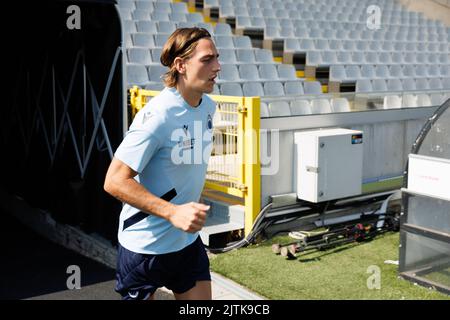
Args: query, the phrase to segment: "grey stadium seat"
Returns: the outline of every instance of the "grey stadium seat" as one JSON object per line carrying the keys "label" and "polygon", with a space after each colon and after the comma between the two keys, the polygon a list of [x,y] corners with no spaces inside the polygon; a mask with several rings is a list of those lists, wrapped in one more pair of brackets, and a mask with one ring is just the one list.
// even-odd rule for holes
{"label": "grey stadium seat", "polygon": [[387,91],[386,81],[383,79],[374,79],[372,82],[372,90],[375,91]]}
{"label": "grey stadium seat", "polygon": [[402,65],[394,64],[396,65],[391,65],[389,68],[389,72],[391,77],[394,78],[403,78],[403,70],[401,66]]}
{"label": "grey stadium seat", "polygon": [[307,100],[295,100],[291,102],[291,106],[290,107],[292,116],[293,115],[307,115],[312,114],[310,102]]}
{"label": "grey stadium seat", "polygon": [[152,63],[152,60],[149,49],[139,48],[129,48],[131,49],[127,49],[128,57],[128,62],[131,63],[135,63],[139,64],[148,65]]}
{"label": "grey stadium seat", "polygon": [[328,99],[314,99],[316,100],[312,100],[311,105],[312,113],[316,114],[317,113],[331,113],[332,111],[330,103]]}
{"label": "grey stadium seat", "polygon": [[289,81],[285,83],[285,91],[286,95],[300,95],[304,94],[303,86],[301,81]]}
{"label": "grey stadium seat", "polygon": [[217,35],[225,35],[229,36],[232,35],[232,31],[230,25],[226,23],[217,23],[214,30],[214,34]]}
{"label": "grey stadium seat", "polygon": [[428,94],[418,94],[417,97],[417,106],[421,107],[425,107],[432,106],[432,103],[430,98]]}
{"label": "grey stadium seat", "polygon": [[220,49],[218,50],[219,54],[219,60],[222,65],[222,63],[229,64],[234,64],[238,61],[237,60],[234,49]]}
{"label": "grey stadium seat", "polygon": [[358,79],[356,83],[356,92],[370,92],[372,91],[372,87],[371,82],[369,79]]}
{"label": "grey stadium seat", "polygon": [[154,39],[152,34],[146,33],[135,33],[131,35],[132,37],[133,42],[134,46],[138,47],[142,47],[151,48],[155,47]]}
{"label": "grey stadium seat", "polygon": [[248,80],[259,80],[259,74],[256,65],[249,64],[239,65],[239,74],[241,79]]}
{"label": "grey stadium seat", "polygon": [[174,22],[170,21],[160,21],[158,24],[158,29],[159,33],[164,33],[169,34],[173,33],[176,29],[176,26]]}
{"label": "grey stadium seat", "polygon": [[294,66],[292,65],[283,64],[279,64],[277,67],[278,73],[278,77],[279,79],[288,80],[294,80],[298,79],[296,74],[296,70]]}
{"label": "grey stadium seat", "polygon": [[150,11],[137,9],[132,12],[131,15],[132,18],[127,18],[130,20],[143,20],[145,21],[150,19]]}
{"label": "grey stadium seat", "polygon": [[233,96],[243,96],[243,93],[241,85],[237,83],[229,82],[231,83],[224,83],[220,85],[220,91],[222,95]]}
{"label": "grey stadium seat", "polygon": [[265,82],[263,88],[264,86],[264,92],[265,96],[282,96],[285,94],[283,86],[281,82],[271,81],[269,82]]}
{"label": "grey stadium seat", "polygon": [[271,51],[266,49],[256,49],[255,54],[256,61],[259,63],[274,63],[273,59],[273,55]]}
{"label": "grey stadium seat", "polygon": [[375,73],[378,78],[380,78],[385,79],[390,78],[390,72],[387,66],[385,65],[377,65],[375,68]]}
{"label": "grey stadium seat", "polygon": [[350,106],[348,100],[345,98],[333,98],[331,101],[331,108],[333,112],[349,112],[350,110]]}
{"label": "grey stadium seat", "polygon": [[149,83],[149,79],[146,67],[142,65],[127,65],[126,72],[127,70],[127,81],[129,85],[137,85],[144,86]]}
{"label": "grey stadium seat", "polygon": [[269,115],[273,117],[274,116],[290,116],[291,114],[290,110],[289,103],[285,101],[277,101],[273,102],[270,102],[268,107],[269,109]]}
{"label": "grey stadium seat", "polygon": [[347,78],[345,70],[345,66],[341,65],[333,65],[330,67],[330,71],[329,75],[330,81],[334,81],[339,82],[344,80]]}
{"label": "grey stadium seat", "polygon": [[253,49],[237,49],[236,52],[237,57],[237,61],[241,62],[250,63],[255,63],[255,58]]}
{"label": "grey stadium seat", "polygon": [[303,83],[304,89],[304,93],[307,94],[322,94],[322,90],[320,82],[316,81],[306,81]]}
{"label": "grey stadium seat", "polygon": [[189,13],[186,15],[187,21],[188,22],[199,23],[204,22],[204,19],[201,13],[196,12],[194,13]]}
{"label": "grey stadium seat", "polygon": [[155,49],[151,49],[152,60],[155,62],[160,62],[161,52],[162,54],[162,49],[160,48],[153,48]]}
{"label": "grey stadium seat", "polygon": [[244,96],[248,97],[255,96],[264,96],[264,91],[261,83],[257,82],[245,82],[243,85],[243,90]]}
{"label": "grey stadium seat", "polygon": [[164,66],[160,65],[150,65],[148,68],[149,79],[152,81],[159,82],[157,81],[162,81],[162,75],[168,71],[168,68]]}
{"label": "grey stadium seat", "polygon": [[402,84],[400,80],[396,78],[392,79],[389,79],[387,82],[387,87],[388,91],[402,91],[403,89]]}
{"label": "grey stadium seat", "polygon": [[394,95],[386,95],[383,100],[383,109],[387,109],[400,108],[402,107],[402,99],[400,96]]}
{"label": "grey stadium seat", "polygon": [[450,78],[448,77],[446,78],[442,78],[441,82],[442,84],[442,88],[446,90],[450,90]]}
{"label": "grey stadium seat", "polygon": [[356,80],[360,79],[362,78],[360,68],[358,65],[349,65],[345,67],[345,72],[347,79]]}
{"label": "grey stadium seat", "polygon": [[373,65],[362,65],[361,68],[361,75],[363,78],[372,79],[376,77],[375,70]]}
{"label": "grey stadium seat", "polygon": [[218,49],[219,48],[226,48],[230,49],[234,48],[234,44],[233,41],[232,36],[216,35],[214,37],[214,42]]}
{"label": "grey stadium seat", "polygon": [[154,37],[155,42],[155,46],[158,47],[162,48],[167,41],[169,37],[169,35],[167,34],[155,34]]}
{"label": "grey stadium seat", "polygon": [[237,36],[233,38],[235,48],[251,49],[252,47],[251,41],[249,37],[247,36]]}
{"label": "grey stadium seat", "polygon": [[426,78],[418,78],[420,79],[416,79],[416,89],[419,90],[426,90],[430,89],[428,81]]}
{"label": "grey stadium seat", "polygon": [[145,87],[146,91],[147,90],[162,91],[165,87],[163,83],[161,82],[152,82],[148,84]]}
{"label": "grey stadium seat", "polygon": [[412,78],[407,78],[402,80],[402,84],[403,90],[416,90],[416,83],[414,79]]}
{"label": "grey stadium seat", "polygon": [[226,64],[221,66],[221,70],[219,73],[219,78],[220,80],[231,81],[238,81],[240,77],[239,78],[239,73],[236,65],[226,65]]}
{"label": "grey stadium seat", "polygon": [[267,104],[265,102],[261,102],[260,107],[260,117],[263,118],[270,117],[269,112],[269,110]]}
{"label": "grey stadium seat", "polygon": [[277,80],[278,78],[278,74],[276,66],[273,64],[264,64],[259,66],[259,74],[261,79],[273,80]]}

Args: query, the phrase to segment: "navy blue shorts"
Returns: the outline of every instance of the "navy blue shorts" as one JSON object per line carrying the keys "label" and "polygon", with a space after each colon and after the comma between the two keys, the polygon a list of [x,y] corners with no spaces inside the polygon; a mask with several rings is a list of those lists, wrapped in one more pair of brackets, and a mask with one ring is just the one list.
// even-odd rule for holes
{"label": "navy blue shorts", "polygon": [[116,278],[117,281],[115,291],[119,293],[124,300],[146,300],[160,287],[165,287],[176,293],[183,293],[194,287],[197,281],[211,281],[209,266],[209,260],[205,248],[199,236],[194,242],[180,251],[164,254],[156,255],[135,253],[126,249],[119,244]]}

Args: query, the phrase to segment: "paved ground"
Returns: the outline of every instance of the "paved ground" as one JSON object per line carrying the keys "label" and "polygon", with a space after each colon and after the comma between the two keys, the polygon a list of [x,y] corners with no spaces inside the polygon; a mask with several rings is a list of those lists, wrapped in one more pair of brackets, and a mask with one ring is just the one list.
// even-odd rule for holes
{"label": "paved ground", "polygon": [[[2,243],[0,271],[0,299],[66,300],[96,300],[100,299],[117,300],[121,297],[114,292],[115,278],[114,270],[45,239],[17,221],[7,214],[0,212],[3,227],[0,233],[0,243]],[[213,299],[226,300],[256,300],[261,298],[227,279],[216,274],[212,274]],[[67,268],[72,265],[79,266],[81,273],[81,290],[68,290],[67,285],[68,278],[74,273],[67,273]],[[157,291],[157,299],[171,300],[173,296],[170,291],[163,289]]]}

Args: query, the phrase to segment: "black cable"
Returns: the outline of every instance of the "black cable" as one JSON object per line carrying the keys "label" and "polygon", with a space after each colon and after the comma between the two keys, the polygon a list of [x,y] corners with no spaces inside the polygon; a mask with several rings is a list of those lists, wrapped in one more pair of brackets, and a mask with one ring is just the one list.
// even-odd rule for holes
{"label": "black cable", "polygon": [[[253,243],[257,236],[262,232],[269,226],[273,224],[277,224],[275,219],[270,219],[263,224],[264,219],[267,213],[272,206],[272,203],[269,203],[262,209],[258,215],[248,236],[238,241],[232,243],[228,243],[225,247],[221,248],[212,248],[205,246],[207,250],[211,253],[224,253],[234,249],[236,249],[247,246],[252,243]],[[318,216],[322,218],[322,223],[325,223],[324,219],[325,214],[329,207],[333,205],[334,201],[327,201],[321,211],[323,212]],[[361,214],[361,219],[364,215],[366,217],[370,215],[372,216],[376,216],[379,218],[376,220],[385,220],[380,218],[380,216],[388,215],[387,213],[374,215],[375,211],[376,212],[380,210],[378,209],[373,210],[371,214]],[[300,217],[289,217],[287,222],[293,221],[302,218]],[[277,234],[283,231],[281,231],[274,233]],[[285,223],[286,221],[281,222]],[[378,198],[372,199],[374,200]]]}

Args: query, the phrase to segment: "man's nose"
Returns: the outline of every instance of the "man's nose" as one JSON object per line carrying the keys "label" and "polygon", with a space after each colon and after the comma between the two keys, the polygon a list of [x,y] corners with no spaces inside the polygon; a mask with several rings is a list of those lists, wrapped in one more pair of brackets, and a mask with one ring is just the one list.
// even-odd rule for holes
{"label": "man's nose", "polygon": [[216,59],[216,61],[215,70],[218,72],[222,71],[221,70],[221,65],[218,59]]}

